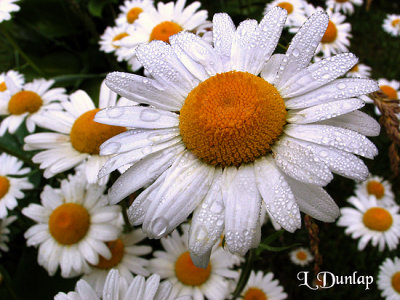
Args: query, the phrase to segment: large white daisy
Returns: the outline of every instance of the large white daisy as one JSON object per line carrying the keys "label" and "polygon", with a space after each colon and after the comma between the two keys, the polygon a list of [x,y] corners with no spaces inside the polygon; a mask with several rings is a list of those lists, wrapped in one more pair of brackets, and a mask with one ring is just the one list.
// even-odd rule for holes
{"label": "large white daisy", "polygon": [[82,278],[94,287],[98,295],[101,295],[106,278],[109,270],[113,268],[118,270],[121,276],[128,282],[132,281],[133,277],[132,273],[147,276],[149,273],[146,268],[148,264],[148,260],[138,256],[149,254],[152,250],[151,246],[139,245],[135,245],[145,239],[146,235],[140,230],[134,230],[127,234],[123,234],[115,240],[106,243],[111,253],[112,257],[109,259],[105,259],[104,257],[100,257],[98,264],[92,267],[88,274],[85,274]]}
{"label": "large white daisy", "polygon": [[125,0],[123,4],[119,7],[120,11],[121,11],[116,20],[116,24],[118,25],[127,24],[134,24],[135,22],[139,17],[139,15],[143,12],[152,13],[156,10],[155,9],[153,5],[153,0]]}
{"label": "large white daisy", "polygon": [[0,115],[8,115],[1,121],[0,130],[0,136],[4,134],[7,130],[12,134],[15,133],[23,121],[26,120],[26,126],[29,132],[33,132],[40,117],[47,114],[49,111],[62,109],[59,102],[61,102],[67,99],[64,88],[57,88],[49,89],[54,84],[54,80],[36,79],[29,83],[27,83],[22,87],[17,85],[12,78],[5,76],[5,83],[10,93],[0,93]]}
{"label": "large white daisy", "polygon": [[117,154],[106,163],[99,175],[105,175],[128,163],[135,163],[114,184],[109,193],[110,201],[116,203],[140,188],[149,185],[134,201],[128,212],[133,224],[143,224],[142,229],[150,238],[159,238],[167,235],[193,212],[189,248],[196,265],[207,265],[207,255],[224,230],[227,247],[231,252],[242,254],[259,245],[261,203],[263,199],[270,215],[286,230],[293,232],[301,226],[300,210],[322,221],[333,222],[339,214],[339,208],[322,187],[333,179],[332,172],[357,180],[364,180],[368,175],[368,169],[355,154],[373,159],[378,150],[364,135],[379,135],[380,126],[374,119],[358,110],[365,103],[354,97],[377,90],[377,83],[368,79],[335,79],[344,74],[357,62],[357,58],[348,52],[308,65],[328,24],[328,16],[322,11],[317,12],[301,27],[285,54],[272,55],[285,22],[286,10],[277,7],[269,11],[259,25],[255,20],[246,20],[236,29],[228,14],[215,14],[213,24],[214,46],[210,45],[192,33],[182,32],[171,38],[171,45],[158,41],[137,47],[137,56],[153,78],[145,78],[137,75],[117,72],[108,75],[107,82],[110,88],[127,98],[150,105],[146,106],[108,108],[97,113],[95,120],[102,123],[137,128],[110,139],[102,145],[100,153],[106,155]]}
{"label": "large white daisy", "polygon": [[126,130],[124,127],[109,126],[97,123],[93,121],[94,116],[99,109],[109,106],[128,104],[134,103],[125,99],[120,99],[117,104],[117,95],[108,89],[103,82],[100,89],[99,102],[99,108],[96,108],[93,102],[86,92],[79,90],[70,95],[69,100],[61,103],[65,111],[55,111],[49,112],[38,120],[38,124],[42,127],[56,132],[45,132],[33,134],[25,137],[25,141],[24,150],[45,150],[36,154],[32,157],[33,162],[40,164],[40,169],[45,169],[44,174],[44,178],[50,178],[57,174],[73,168],[78,165],[83,164],[84,172],[89,183],[94,183],[105,184],[108,180],[108,176],[99,181],[97,176],[100,169],[109,157],[99,156],[99,147],[104,141],[113,136]]}
{"label": "large white daisy", "polygon": [[17,0],[0,0],[0,23],[6,20],[10,20],[11,18],[11,12],[19,11],[20,9],[20,7],[14,3],[19,1]]}
{"label": "large white daisy", "polygon": [[355,208],[345,207],[341,209],[341,216],[336,225],[346,227],[345,233],[352,236],[353,240],[360,238],[358,245],[358,249],[361,251],[365,248],[370,240],[373,247],[379,247],[379,251],[383,251],[386,244],[390,251],[397,248],[400,236],[400,221],[399,206],[383,207],[377,203],[375,196],[366,196],[361,193],[359,193],[349,198],[348,202],[352,204]]}
{"label": "large white daisy", "polygon": [[306,4],[306,1],[302,0],[274,0],[266,5],[264,12],[264,14],[268,13],[269,10],[275,7],[280,7],[287,10],[287,19],[285,25],[285,26],[289,27],[296,26],[301,26],[307,19],[306,12],[305,14],[304,8]]}
{"label": "large white daisy", "polygon": [[[0,218],[4,218],[8,214],[7,209],[10,210],[14,209],[17,205],[17,200],[23,198],[24,194],[21,190],[28,190],[33,188],[33,185],[29,181],[27,177],[20,177],[21,175],[25,175],[30,172],[30,168],[23,168],[23,162],[19,160],[15,157],[9,155],[5,153],[1,153],[0,156]],[[14,177],[11,175],[16,175],[19,177]]]}
{"label": "large white daisy", "polygon": [[243,291],[240,299],[247,300],[279,300],[286,299],[287,295],[284,291],[283,287],[279,285],[279,280],[273,280],[274,274],[272,273],[263,274],[263,272],[259,271],[256,273],[252,271],[249,278],[247,283]]}
{"label": "large white daisy", "polygon": [[384,30],[385,31],[393,36],[400,36],[400,15],[396,14],[389,14],[385,18],[382,26]]}
{"label": "large white daisy", "polygon": [[292,262],[297,265],[304,266],[310,263],[314,258],[312,254],[310,253],[309,249],[302,247],[292,250],[289,254],[289,256]]}
{"label": "large white daisy", "polygon": [[355,193],[357,194],[360,193],[366,196],[373,195],[376,197],[378,203],[382,206],[391,206],[397,204],[394,200],[394,196],[390,182],[378,176],[374,176],[370,175],[366,180],[356,185]]}
{"label": "large white daisy", "polygon": [[219,245],[215,245],[212,251],[209,264],[202,268],[196,267],[193,263],[190,256],[188,246],[189,226],[185,224],[181,226],[183,233],[181,236],[176,229],[169,237],[161,239],[161,243],[165,251],[155,251],[153,254],[155,258],[150,260],[149,269],[151,273],[156,273],[173,284],[173,288],[171,293],[171,297],[185,296],[189,295],[199,300],[204,299],[222,300],[227,299],[230,292],[230,279],[235,279],[239,276],[237,271],[232,270],[235,261],[230,254],[224,251]]}
{"label": "large white daisy", "polygon": [[328,9],[333,9],[335,13],[336,12],[342,12],[346,14],[350,14],[350,15],[354,13],[354,5],[358,6],[362,5],[363,1],[364,0],[327,0],[326,3],[326,7],[327,5]]}
{"label": "large white daisy", "polygon": [[[9,217],[0,219],[0,250],[4,252],[8,252],[9,250],[9,248],[7,244],[9,241],[8,233],[9,234],[10,233],[10,229],[8,227],[10,224],[14,222],[17,218],[16,216],[11,216]],[[0,257],[2,256],[0,251]]]}
{"label": "large white daisy", "polygon": [[8,91],[7,86],[5,82],[5,78],[6,76],[10,78],[9,79],[13,81],[14,85],[18,88],[22,88],[23,85],[25,80],[24,77],[24,75],[19,73],[19,72],[13,70],[9,70],[9,71],[1,73],[0,76],[0,92],[3,92]]}
{"label": "large white daisy", "polygon": [[388,300],[400,300],[400,260],[397,256],[394,259],[388,258],[380,265],[377,283],[378,289],[382,291],[381,296],[386,298]]}
{"label": "large white daisy", "polygon": [[120,213],[120,206],[109,206],[105,195],[103,194],[105,187],[96,185],[88,185],[83,175],[78,174],[62,181],[60,189],[55,189],[46,185],[41,195],[41,204],[31,204],[22,210],[23,214],[37,223],[25,232],[28,246],[39,246],[38,263],[46,269],[50,275],[54,275],[59,265],[62,277],[73,277],[89,270],[88,264],[98,265],[100,255],[107,259],[111,259],[111,252],[105,242],[114,240],[119,236],[120,228],[116,223]]}

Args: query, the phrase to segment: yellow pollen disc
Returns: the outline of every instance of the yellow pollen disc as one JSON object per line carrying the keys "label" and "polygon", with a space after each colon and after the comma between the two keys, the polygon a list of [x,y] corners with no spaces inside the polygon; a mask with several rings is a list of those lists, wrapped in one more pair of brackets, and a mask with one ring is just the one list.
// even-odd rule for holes
{"label": "yellow pollen disc", "polygon": [[344,3],[350,1],[348,0],[334,0],[338,3]]}
{"label": "yellow pollen disc", "polygon": [[169,43],[169,37],[183,30],[183,28],[178,24],[174,22],[168,21],[164,21],[153,28],[153,29],[150,36],[150,41],[155,40],[160,40]]}
{"label": "yellow pollen disc", "polygon": [[201,83],[189,93],[180,112],[180,131],[184,144],[199,158],[212,165],[229,166],[233,165],[238,166],[244,163],[252,162],[257,158],[270,152],[271,147],[281,134],[286,123],[286,111],[283,99],[275,87],[263,79],[249,73],[233,71],[215,75]]}
{"label": "yellow pollen disc", "polygon": [[400,19],[396,19],[391,22],[391,23],[393,27],[399,26],[400,24]]}
{"label": "yellow pollen disc", "polygon": [[99,259],[99,263],[95,266],[98,268],[105,269],[110,269],[118,265],[121,261],[124,255],[124,245],[121,239],[116,239],[118,240],[107,242],[106,244],[110,250],[112,256],[110,259],[106,259],[100,255]]}
{"label": "yellow pollen disc", "polygon": [[393,288],[396,292],[400,294],[400,272],[396,272],[392,277],[391,282]]}
{"label": "yellow pollen disc", "polygon": [[211,264],[209,263],[206,269],[196,267],[191,260],[188,250],[179,256],[175,263],[175,273],[178,280],[185,285],[192,286],[199,286],[205,283],[208,279],[211,273]]}
{"label": "yellow pollen disc", "polygon": [[[112,41],[113,42],[121,40],[122,39],[125,37],[127,37],[129,34],[125,32],[121,33],[115,36],[112,40]],[[119,48],[121,47],[116,45],[115,45],[112,43],[112,44],[113,47],[118,49]]]}
{"label": "yellow pollen disc", "polygon": [[7,88],[5,81],[4,83],[4,81],[0,83],[0,92],[2,92],[8,89]]}
{"label": "yellow pollen disc", "polygon": [[290,14],[293,12],[293,8],[294,9],[292,4],[287,2],[280,2],[282,3],[278,3],[277,6],[287,10],[287,13]]}
{"label": "yellow pollen disc", "polygon": [[375,195],[377,199],[381,199],[384,195],[385,191],[384,187],[380,182],[373,180],[372,180],[367,183],[367,188],[368,194],[373,195]]}
{"label": "yellow pollen disc", "polygon": [[0,176],[0,199],[2,199],[7,193],[9,189],[10,185],[10,183],[7,177],[3,176]]}
{"label": "yellow pollen disc", "polygon": [[307,256],[307,254],[303,251],[298,251],[296,254],[297,259],[302,260],[306,260]]}
{"label": "yellow pollen disc", "polygon": [[398,98],[397,91],[393,88],[391,86],[385,85],[381,85],[383,86],[380,86],[381,91],[386,95],[389,99],[394,100]]}
{"label": "yellow pollen disc", "polygon": [[143,9],[139,7],[133,7],[135,8],[131,8],[127,14],[127,22],[131,24],[138,19],[139,15],[143,12]]}
{"label": "yellow pollen disc", "polygon": [[243,297],[243,300],[267,300],[268,298],[266,294],[260,289],[255,287],[250,287],[246,292]]}
{"label": "yellow pollen disc", "polygon": [[74,203],[66,203],[57,207],[50,215],[48,224],[50,233],[56,241],[57,241],[61,244],[66,245],[76,244],[78,242],[85,236],[89,228],[90,224],[90,216],[87,210],[82,205]]}
{"label": "yellow pollen disc", "polygon": [[358,64],[354,65],[349,71],[350,72],[358,72],[359,68]]}
{"label": "yellow pollen disc", "polygon": [[386,209],[379,207],[375,207],[368,209],[364,214],[363,218],[363,222],[366,227],[372,230],[381,231],[386,231],[392,226],[393,220],[391,215]]}
{"label": "yellow pollen disc", "polygon": [[99,154],[99,148],[101,144],[110,138],[127,130],[125,127],[107,125],[98,123],[94,121],[94,115],[101,109],[95,109],[90,111],[86,112],[76,119],[72,127],[70,134],[70,138],[72,146],[78,151],[82,153]]}
{"label": "yellow pollen disc", "polygon": [[33,113],[39,110],[43,103],[43,101],[41,97],[36,93],[31,91],[20,91],[12,96],[8,104],[8,110],[11,114],[15,115],[19,115],[27,112],[29,113]]}
{"label": "yellow pollen disc", "polygon": [[328,26],[324,35],[321,40],[321,43],[331,43],[335,41],[337,37],[337,28],[335,24],[331,21],[329,21]]}

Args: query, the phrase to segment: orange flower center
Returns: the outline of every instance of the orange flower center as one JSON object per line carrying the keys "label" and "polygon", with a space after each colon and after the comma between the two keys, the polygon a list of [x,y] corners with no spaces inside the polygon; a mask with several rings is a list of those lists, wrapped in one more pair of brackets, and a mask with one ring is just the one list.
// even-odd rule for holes
{"label": "orange flower center", "polygon": [[400,272],[396,272],[392,277],[391,282],[393,288],[396,292],[400,294]]}
{"label": "orange flower center", "polygon": [[368,209],[364,214],[363,218],[363,222],[366,227],[372,230],[379,231],[384,232],[382,231],[387,231],[392,225],[393,221],[392,216],[386,209],[379,207],[375,207]]}
{"label": "orange flower center", "polygon": [[358,64],[355,65],[348,71],[352,73],[353,72],[358,72],[359,68]]}
{"label": "orange flower center", "polygon": [[133,7],[135,8],[131,8],[127,14],[127,22],[131,24],[138,19],[139,15],[143,12],[143,9],[139,7]]}
{"label": "orange flower center", "polygon": [[0,92],[2,92],[8,89],[7,88],[5,81],[4,83],[4,81],[0,83]]}
{"label": "orange flower center", "polygon": [[381,91],[390,99],[393,100],[398,98],[397,91],[393,88],[391,86],[385,85],[381,85],[383,86],[380,86]]}
{"label": "orange flower center", "polygon": [[98,123],[94,121],[94,115],[101,109],[94,109],[86,112],[76,119],[72,127],[70,134],[70,138],[72,146],[78,151],[82,153],[99,154],[99,148],[101,144],[110,138],[127,130],[125,127],[107,125]]}
{"label": "orange flower center", "polygon": [[246,292],[243,297],[243,300],[267,300],[268,298],[266,294],[260,289],[255,287],[250,287]]}
{"label": "orange flower center", "polygon": [[212,165],[229,166],[233,165],[238,166],[244,163],[252,162],[257,158],[269,152],[273,144],[281,134],[286,121],[286,111],[283,99],[275,87],[263,79],[249,73],[233,71],[215,75],[201,83],[189,93],[180,112],[180,131],[184,144],[199,158]]}
{"label": "orange flower center", "polygon": [[118,265],[121,261],[124,255],[124,245],[121,239],[119,237],[117,240],[108,242],[106,244],[110,250],[112,255],[113,256],[109,259],[105,259],[104,257],[100,256],[99,259],[99,263],[95,266],[98,268],[105,269],[107,270],[112,268]]}
{"label": "orange flower center", "polygon": [[50,215],[48,224],[50,233],[56,241],[63,245],[70,245],[78,243],[86,234],[90,226],[90,216],[87,210],[82,205],[74,203],[66,203],[57,207]]}
{"label": "orange flower center", "polygon": [[303,251],[298,251],[296,254],[297,259],[302,260],[300,261],[306,260],[307,256],[307,254]]}
{"label": "orange flower center", "polygon": [[11,114],[15,115],[19,115],[27,112],[29,113],[33,113],[39,110],[43,103],[43,101],[41,97],[36,93],[31,91],[20,91],[12,96],[8,104],[8,110]]}
{"label": "orange flower center", "polygon": [[156,40],[160,40],[169,43],[169,37],[183,30],[183,28],[178,24],[174,22],[168,21],[164,21],[153,28],[153,29],[150,36],[150,41]]}
{"label": "orange flower center", "polygon": [[191,260],[188,250],[179,256],[175,263],[175,273],[178,280],[185,285],[192,286],[199,286],[205,283],[208,279],[211,273],[211,264],[209,263],[206,269],[196,267]]}
{"label": "orange flower center", "polygon": [[394,19],[391,23],[393,27],[399,26],[400,22],[400,19]]}
{"label": "orange flower center", "polygon": [[281,2],[277,4],[277,6],[287,10],[287,13],[290,14],[293,12],[293,8],[294,9],[292,4],[287,2]]}
{"label": "orange flower center", "polygon": [[2,199],[7,193],[9,189],[10,185],[10,183],[7,177],[3,176],[0,176],[0,199]]}
{"label": "orange flower center", "polygon": [[[124,32],[123,33],[117,34],[112,40],[112,42],[119,41],[119,40],[123,39],[123,38],[128,36],[128,33]],[[121,47],[116,45],[115,45],[112,43],[112,46],[117,49]]]}
{"label": "orange flower center", "polygon": [[335,41],[337,37],[337,28],[335,24],[331,21],[329,21],[328,26],[324,35],[321,40],[321,43],[331,43]]}
{"label": "orange flower center", "polygon": [[378,181],[372,180],[367,183],[367,188],[368,194],[373,195],[375,195],[377,199],[381,199],[384,195],[385,191],[384,186]]}
{"label": "orange flower center", "polygon": [[344,3],[350,1],[348,0],[334,0],[338,3]]}

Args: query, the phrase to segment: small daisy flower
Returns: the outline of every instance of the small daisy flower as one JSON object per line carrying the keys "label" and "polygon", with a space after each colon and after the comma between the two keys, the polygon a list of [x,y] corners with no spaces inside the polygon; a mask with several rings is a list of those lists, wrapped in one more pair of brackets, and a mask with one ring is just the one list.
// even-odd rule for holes
{"label": "small daisy flower", "polygon": [[24,197],[22,190],[28,190],[33,188],[33,185],[29,181],[27,177],[22,177],[16,178],[11,175],[24,175],[30,172],[30,168],[23,168],[23,162],[19,160],[15,157],[9,155],[3,152],[0,156],[0,218],[4,218],[7,214],[7,209],[10,210],[14,209],[17,205],[17,199],[20,199]]}
{"label": "small daisy flower", "polygon": [[138,19],[140,14],[143,12],[153,13],[155,10],[152,0],[127,0],[119,7],[121,12],[118,16],[116,20],[116,24],[118,25],[129,24],[134,24],[134,22]]}
{"label": "small daisy flower", "polygon": [[346,77],[357,78],[369,78],[371,74],[371,67],[368,66],[364,64],[358,63],[346,73]]}
{"label": "small daisy flower", "polygon": [[314,259],[313,256],[307,248],[300,247],[290,252],[289,255],[292,262],[297,265],[304,266],[308,264]]}
{"label": "small daisy flower", "polygon": [[263,200],[269,213],[284,229],[293,232],[301,226],[300,210],[322,221],[333,222],[339,214],[339,208],[323,188],[332,180],[334,172],[356,180],[365,180],[369,174],[365,164],[355,154],[371,158],[377,154],[377,149],[364,135],[379,135],[380,126],[373,118],[357,110],[366,103],[355,97],[378,90],[376,82],[368,79],[336,79],[346,73],[358,60],[353,54],[345,53],[309,65],[319,41],[324,34],[329,20],[325,12],[319,11],[304,24],[292,41],[286,54],[272,55],[285,22],[286,10],[276,7],[271,9],[259,24],[254,20],[245,20],[236,29],[228,14],[215,14],[213,22],[213,46],[190,32],[181,32],[171,38],[171,44],[155,41],[137,48],[136,55],[153,77],[147,78],[132,74],[115,72],[108,75],[106,81],[109,87],[123,96],[152,106],[107,108],[96,114],[95,120],[101,123],[136,128],[128,131],[126,136],[116,136],[102,144],[100,154],[116,155],[108,160],[98,175],[105,176],[120,166],[130,163],[135,163],[114,184],[109,193],[110,201],[116,203],[142,187],[146,187],[129,208],[128,215],[134,225],[142,225],[144,232],[151,238],[165,237],[193,213],[190,234],[189,248],[197,266],[201,265],[219,238],[224,233],[228,251],[242,255],[259,244],[261,232],[260,218]]}
{"label": "small daisy flower", "polygon": [[395,205],[394,196],[390,182],[382,179],[384,178],[377,176],[370,176],[367,180],[357,184],[355,191],[356,194],[361,193],[367,197],[370,195],[374,195],[380,205],[385,207]]}
{"label": "small daisy flower", "polygon": [[14,3],[18,1],[19,0],[0,0],[0,23],[6,20],[10,20],[11,18],[11,12],[15,12],[20,10],[20,7]]}
{"label": "small daisy flower", "polygon": [[270,3],[268,3],[264,11],[264,15],[265,14],[271,9],[275,7],[280,7],[286,10],[287,12],[287,18],[285,26],[291,27],[294,26],[301,26],[307,19],[304,9],[304,7],[306,3],[306,1],[302,0],[275,0]]}
{"label": "small daisy flower", "polygon": [[9,93],[0,93],[0,115],[9,115],[1,121],[0,130],[0,136],[4,134],[7,130],[12,134],[15,133],[23,121],[26,120],[26,126],[29,132],[31,133],[35,130],[38,120],[42,115],[46,115],[49,110],[61,110],[61,105],[57,102],[66,100],[67,96],[64,88],[56,88],[50,89],[55,80],[36,79],[29,83],[27,83],[22,87],[17,86],[12,79],[5,76],[5,82]]}
{"label": "small daisy flower", "polygon": [[[9,234],[10,233],[10,229],[8,227],[10,224],[14,222],[17,218],[16,216],[11,216],[9,217],[0,219],[0,250],[2,250],[4,252],[8,252],[9,250],[9,248],[7,244],[9,241],[8,233]],[[1,256],[1,251],[0,253],[0,258]]]}
{"label": "small daisy flower", "polygon": [[233,267],[234,261],[230,255],[217,245],[213,248],[209,263],[203,268],[199,268],[194,265],[188,250],[188,243],[189,227],[186,224],[182,225],[183,234],[181,236],[176,229],[169,237],[161,239],[161,243],[165,251],[155,251],[153,254],[155,258],[150,260],[149,268],[150,272],[159,274],[161,278],[170,281],[173,285],[171,296],[175,297],[179,296],[192,295],[197,299],[203,299],[207,296],[207,299],[222,300],[227,298],[229,294],[229,278],[238,278],[238,272],[231,269]]}
{"label": "small daisy flower", "polygon": [[384,30],[385,31],[393,36],[400,36],[400,15],[393,14],[388,14],[384,20],[383,25],[384,26],[382,26]]}
{"label": "small daisy flower", "polygon": [[344,207],[346,208],[341,208],[341,216],[336,225],[346,227],[345,233],[352,236],[353,240],[360,238],[358,245],[358,249],[361,251],[365,248],[370,240],[373,247],[379,247],[379,251],[383,251],[386,244],[390,251],[391,250],[395,249],[398,244],[400,236],[400,215],[398,214],[399,208],[398,206],[384,207],[378,205],[375,196],[370,196],[368,197],[360,193],[355,196],[351,196],[348,201],[356,208]]}
{"label": "small daisy flower", "polygon": [[69,176],[68,180],[61,181],[61,189],[55,189],[47,185],[41,194],[41,204],[31,204],[22,210],[23,214],[38,223],[25,231],[28,246],[39,246],[38,263],[46,269],[50,276],[54,275],[59,265],[62,277],[73,277],[89,270],[88,264],[96,265],[100,262],[99,255],[109,260],[112,255],[105,242],[114,240],[118,237],[120,230],[115,221],[120,216],[120,206],[109,206],[106,197],[103,193],[105,187],[96,185],[88,185],[85,179],[80,173],[74,176]]}
{"label": "small daisy flower", "polygon": [[397,256],[394,259],[388,258],[380,265],[377,283],[378,289],[382,291],[381,296],[389,300],[400,300],[400,260]]}
{"label": "small daisy flower", "polygon": [[378,84],[381,91],[391,100],[399,99],[400,87],[400,82],[396,80],[392,80],[390,81],[386,79],[382,78],[380,79],[378,79]]}
{"label": "small daisy flower", "polygon": [[19,72],[13,70],[9,70],[9,71],[1,73],[0,76],[0,92],[3,92],[8,91],[7,86],[5,82],[5,77],[7,76],[13,83],[17,88],[21,89],[24,83],[25,79],[24,80],[24,75],[19,73]]}
{"label": "small daisy flower", "polygon": [[57,174],[83,164],[84,172],[89,183],[94,183],[105,184],[108,180],[108,176],[99,181],[97,176],[100,169],[108,158],[99,155],[99,146],[106,140],[118,134],[126,131],[125,127],[112,126],[100,124],[93,121],[94,116],[99,109],[112,105],[135,104],[125,99],[120,99],[117,104],[117,95],[106,87],[104,83],[101,86],[99,98],[99,108],[96,108],[91,98],[84,91],[79,90],[70,95],[69,100],[62,103],[65,111],[57,111],[49,112],[38,121],[41,127],[55,131],[55,132],[46,132],[33,134],[25,137],[25,141],[24,150],[45,150],[36,154],[32,157],[33,162],[40,164],[40,168],[45,169],[44,178],[50,178]]}
{"label": "small daisy flower", "polygon": [[133,278],[132,273],[146,276],[150,273],[145,269],[148,263],[148,259],[141,258],[138,256],[149,254],[153,249],[149,246],[135,245],[147,237],[141,230],[134,230],[127,234],[122,234],[118,239],[106,243],[112,255],[110,259],[106,259],[100,255],[99,263],[91,268],[90,272],[81,278],[86,281],[95,289],[98,295],[101,295],[107,275],[110,269],[117,269],[122,277],[129,283]]}
{"label": "small daisy flower", "polygon": [[279,280],[273,280],[274,274],[272,273],[263,274],[263,272],[259,271],[256,273],[252,271],[245,287],[244,288],[240,299],[247,300],[279,300],[286,299],[287,295],[284,291],[283,287],[279,285]]}
{"label": "small daisy flower", "polygon": [[327,5],[328,9],[333,9],[335,13],[336,12],[343,12],[344,14],[348,14],[350,15],[354,13],[354,5],[358,6],[362,5],[363,1],[364,0],[327,0],[326,3],[326,7]]}

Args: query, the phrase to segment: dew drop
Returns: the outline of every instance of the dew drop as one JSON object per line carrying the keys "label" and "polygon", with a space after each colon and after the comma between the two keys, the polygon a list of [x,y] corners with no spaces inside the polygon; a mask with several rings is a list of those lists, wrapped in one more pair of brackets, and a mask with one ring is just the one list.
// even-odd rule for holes
{"label": "dew drop", "polygon": [[140,119],[143,121],[148,122],[152,122],[158,120],[161,116],[159,112],[149,109],[144,109],[140,114]]}
{"label": "dew drop", "polygon": [[159,237],[165,233],[167,229],[168,225],[168,221],[163,217],[159,217],[155,219],[154,219],[151,225],[151,229],[152,231],[156,237]]}

